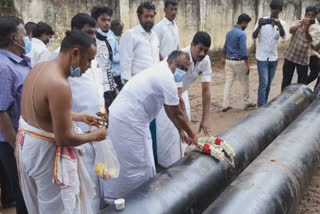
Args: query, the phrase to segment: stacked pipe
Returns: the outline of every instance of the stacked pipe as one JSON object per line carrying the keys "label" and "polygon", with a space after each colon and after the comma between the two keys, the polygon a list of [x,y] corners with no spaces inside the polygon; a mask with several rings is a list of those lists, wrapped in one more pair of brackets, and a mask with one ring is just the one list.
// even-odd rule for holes
{"label": "stacked pipe", "polygon": [[307,87],[303,85],[291,85],[285,89],[283,93],[271,102],[250,115],[245,119],[219,136],[231,145],[236,153],[235,160],[235,168],[230,167],[226,161],[218,161],[211,157],[197,152],[193,152],[189,155],[183,158],[168,169],[158,174],[149,181],[130,193],[125,197],[126,201],[126,208],[121,211],[116,211],[113,205],[106,208],[101,212],[106,214],[115,213],[124,213],[133,214],[138,213],[167,214],[200,213],[208,207],[218,196],[277,136],[308,107],[314,98],[312,91]]}
{"label": "stacked pipe", "polygon": [[320,134],[319,130],[320,124],[320,98],[317,98],[297,120],[293,123],[234,181],[204,213],[207,214],[221,214],[238,213],[241,209],[241,213],[260,214],[268,214],[273,213],[277,214],[284,213],[295,213],[297,203],[301,198],[310,180],[313,168],[320,157]]}

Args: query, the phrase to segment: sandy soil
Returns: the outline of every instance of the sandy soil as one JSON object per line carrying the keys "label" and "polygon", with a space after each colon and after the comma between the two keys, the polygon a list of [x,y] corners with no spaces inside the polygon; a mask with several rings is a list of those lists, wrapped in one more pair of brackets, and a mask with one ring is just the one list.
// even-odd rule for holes
{"label": "sandy soil", "polygon": [[[223,92],[225,80],[225,74],[222,68],[218,65],[213,67],[214,75],[212,85],[212,90],[210,123],[211,135],[216,135],[221,133],[244,118],[246,118],[249,113],[255,111],[255,109],[247,111],[242,110],[241,88],[238,82],[234,85],[233,92],[230,100],[231,106],[235,108],[225,113],[222,112],[222,108]],[[297,210],[297,213],[306,214],[311,214],[320,213],[320,165],[316,168],[314,177],[309,189],[306,193]],[[200,123],[202,110],[201,85],[199,81],[194,84],[189,92],[191,102],[192,126],[196,129],[198,128]],[[250,85],[250,94],[251,102],[256,103],[257,99],[258,85],[258,77],[255,63],[254,60],[251,64]],[[279,95],[282,77],[282,62],[280,62],[272,86],[270,94],[270,99],[271,99]],[[0,210],[0,214],[11,214],[15,213],[15,209]]]}
{"label": "sandy soil", "polygon": [[[225,71],[218,65],[213,67],[214,74],[213,78],[211,94],[211,107],[210,126],[212,135],[216,135],[221,133],[236,123],[243,119],[247,117],[250,112],[255,111],[255,109],[251,110],[243,110],[242,97],[242,89],[238,81],[235,82],[230,100],[231,106],[234,108],[225,113],[223,111],[222,113],[223,95],[225,80]],[[196,127],[198,126],[201,120],[202,114],[202,109],[201,86],[199,79],[195,84],[193,84],[189,94],[191,102],[191,115],[193,126]],[[251,61],[250,86],[249,90],[250,94],[250,99],[252,103],[257,103],[258,83],[258,76],[255,61]],[[282,79],[282,62],[280,62],[278,68],[276,75],[274,79],[270,93],[270,100],[279,95],[280,91],[280,87]]]}

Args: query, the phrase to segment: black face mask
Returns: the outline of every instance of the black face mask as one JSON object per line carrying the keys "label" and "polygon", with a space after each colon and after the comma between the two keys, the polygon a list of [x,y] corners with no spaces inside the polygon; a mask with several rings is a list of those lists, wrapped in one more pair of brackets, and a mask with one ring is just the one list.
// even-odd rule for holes
{"label": "black face mask", "polygon": [[150,32],[154,25],[153,23],[147,23],[142,25],[141,23],[141,25],[144,29],[146,32]]}

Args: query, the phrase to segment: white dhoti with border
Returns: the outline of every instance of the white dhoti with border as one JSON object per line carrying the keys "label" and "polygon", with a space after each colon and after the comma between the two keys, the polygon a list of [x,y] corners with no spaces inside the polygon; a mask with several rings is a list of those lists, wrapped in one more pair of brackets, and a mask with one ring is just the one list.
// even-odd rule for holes
{"label": "white dhoti with border", "polygon": [[19,121],[20,126],[16,141],[19,145],[19,152],[18,161],[21,185],[24,198],[28,212],[34,214],[54,214],[58,213],[65,214],[92,214],[91,204],[94,193],[94,185],[90,178],[80,155],[81,148],[78,149],[56,146],[54,134],[31,126],[21,117]]}
{"label": "white dhoti with border", "polygon": [[[157,150],[158,164],[163,167],[167,168],[171,165],[179,160],[184,156],[184,152],[187,146],[183,141],[182,143],[179,133],[177,129],[167,115],[164,108],[162,108],[159,114],[156,119],[156,124]],[[185,104],[187,115],[190,121],[190,106],[188,94],[188,91],[184,91],[182,95],[183,100]]]}
{"label": "white dhoti with border", "polygon": [[109,202],[119,198],[121,198],[147,181],[156,174],[153,154],[151,137],[148,124],[143,127],[141,125],[133,126],[112,116],[112,112],[110,112],[109,121],[109,135],[116,151],[120,164],[120,170],[119,177],[117,178],[104,181],[104,193],[105,201]]}

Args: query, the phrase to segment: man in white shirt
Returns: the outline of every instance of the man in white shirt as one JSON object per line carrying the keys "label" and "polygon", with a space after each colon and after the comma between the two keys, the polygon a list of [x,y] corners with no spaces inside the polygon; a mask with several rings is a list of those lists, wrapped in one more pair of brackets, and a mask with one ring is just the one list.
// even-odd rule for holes
{"label": "man in white shirt", "polygon": [[[173,51],[178,49],[179,43],[179,33],[178,28],[174,20],[177,14],[178,5],[176,0],[166,0],[164,3],[164,8],[165,16],[159,23],[155,25],[153,29],[158,36],[160,43],[160,60],[165,59]],[[170,138],[170,140],[177,141],[169,137],[168,139],[168,135],[170,136],[170,132],[168,133],[168,123],[172,128],[175,135],[176,133],[176,129],[173,124],[168,117],[166,113],[164,108],[162,108],[155,121],[156,125],[155,133],[153,133],[154,142],[154,148],[155,158],[162,167],[168,167],[164,162],[172,163],[171,156],[180,157],[180,151],[175,150],[171,150],[169,155],[166,151],[162,153],[162,147],[157,145],[158,143],[163,144],[162,142],[167,142]],[[175,137],[180,140],[179,134]],[[165,143],[166,146],[169,145]],[[174,158],[175,161],[177,158]]]}
{"label": "man in white shirt", "polygon": [[[102,74],[101,69],[97,68],[97,61],[92,59],[91,64],[91,68],[87,69],[87,71],[79,77],[69,77],[68,81],[71,87],[72,93],[72,112],[81,113],[85,113],[89,114],[94,115],[99,112],[104,108],[103,88],[102,81]],[[96,193],[92,201],[91,206],[94,213],[98,213],[103,205],[101,204],[103,196],[101,194],[100,188],[102,188],[102,179],[97,176],[94,171],[94,161],[96,153],[95,144],[93,143],[88,143],[83,146],[85,152],[84,157],[84,161],[89,174],[96,187]],[[96,21],[90,15],[83,13],[78,13],[72,18],[71,23],[71,31],[75,32],[79,31],[88,33],[91,37],[95,38],[95,34],[97,30],[96,25]],[[80,127],[83,132],[88,132],[90,129],[89,125],[79,122],[75,122],[78,127]],[[55,52],[50,56],[51,60],[56,58],[60,51],[60,47],[55,50]]]}
{"label": "man in white shirt", "polygon": [[27,32],[27,34],[28,36],[24,39],[28,42],[25,42],[26,56],[30,57],[30,53],[32,48],[32,44],[31,40],[32,38],[32,34],[33,30],[37,27],[37,24],[33,22],[29,22],[25,24],[25,28]]}
{"label": "man in white shirt", "polygon": [[[72,77],[68,78],[72,91],[72,111],[78,113],[85,113],[93,115],[96,115],[97,112],[105,111],[105,106],[103,94],[104,93],[102,81],[103,81],[103,77],[102,70],[98,67],[96,58],[91,61],[91,68],[87,69],[87,71],[79,77]],[[96,193],[91,203],[93,213],[98,213],[103,206],[103,196],[102,192],[103,186],[103,179],[97,176],[94,170],[94,162],[97,152],[102,152],[96,150],[95,143],[91,142],[83,145],[85,153],[84,158],[85,164],[91,179],[95,185],[95,189]],[[88,33],[91,37],[95,38],[97,30],[96,26],[96,22],[93,17],[87,14],[83,13],[78,13],[72,18],[71,25],[71,31],[80,31]],[[76,123],[78,127],[80,127],[83,132],[87,132],[91,129],[87,124],[81,123]]]}
{"label": "man in white shirt", "polygon": [[120,61],[121,77],[124,82],[126,82],[132,78],[133,76],[159,62],[159,42],[158,38],[156,34],[152,29],[154,25],[155,7],[150,1],[146,1],[141,3],[137,9],[137,13],[139,21],[139,25],[138,25],[124,33],[120,41]]}
{"label": "man in white shirt", "polygon": [[153,29],[157,34],[160,42],[160,58],[161,60],[167,57],[173,50],[177,50],[178,48],[180,39],[179,38],[179,32],[178,27],[175,21],[174,20],[176,17],[178,8],[178,4],[176,0],[166,0],[164,4],[165,4],[164,13],[165,11],[165,16],[158,24],[157,23]]}
{"label": "man in white shirt", "polygon": [[[137,9],[137,14],[139,21],[139,25],[138,25],[124,33],[120,41],[120,63],[121,77],[123,82],[125,83],[130,80],[133,76],[159,62],[160,61],[159,44],[159,40],[157,35],[152,29],[154,25],[154,18],[156,14],[154,5],[151,1],[141,2]],[[152,135],[152,139],[154,146],[154,150],[156,147],[156,126],[155,121],[152,121],[150,125],[150,130]]]}
{"label": "man in white shirt", "polygon": [[47,61],[51,54],[49,50],[48,51],[48,47],[50,44],[50,40],[51,38],[55,33],[52,28],[52,27],[47,24],[43,22],[39,22],[35,28],[32,33],[33,38],[32,39],[32,46],[31,51],[28,55],[31,59],[31,63],[32,67],[35,65],[45,61]]}
{"label": "man in white shirt", "polygon": [[103,75],[103,81],[104,93],[105,107],[107,111],[110,106],[117,95],[116,90],[116,84],[113,76],[112,69],[113,53],[112,48],[109,42],[108,36],[108,32],[110,28],[112,15],[113,15],[113,11],[110,7],[102,6],[95,6],[91,11],[91,16],[96,20],[98,28],[96,36],[97,48],[97,54],[95,58],[97,62],[98,66],[101,70]]}
{"label": "man in white shirt", "polygon": [[[74,78],[81,83],[84,79],[92,82],[92,84],[98,91],[100,103],[102,106],[99,108],[104,108],[103,85],[102,81],[103,79],[101,69],[99,68],[98,67],[96,59],[91,60],[91,68],[90,68],[79,78]],[[96,22],[91,16],[85,13],[77,13],[71,20],[71,31],[73,32],[77,32],[79,31],[88,33],[90,36],[95,38],[96,36],[97,31]],[[48,60],[52,60],[56,58],[58,55],[60,51],[60,47],[58,47],[51,55]]]}
{"label": "man in white shirt", "polygon": [[123,88],[121,92],[110,107],[109,128],[109,135],[119,158],[120,166],[120,172],[118,178],[107,180],[108,188],[104,189],[106,199],[112,200],[123,197],[128,193],[147,181],[156,174],[150,133],[149,130],[149,124],[157,115],[164,105],[166,112],[179,131],[181,138],[185,140],[188,144],[196,143],[196,134],[191,130],[190,125],[179,105],[179,98],[176,86],[176,81],[182,81],[183,77],[188,69],[190,64],[189,55],[181,51],[174,51],[169,55],[168,59],[158,63],[133,77]]}
{"label": "man in white shirt", "polygon": [[25,28],[27,32],[28,36],[30,39],[31,41],[32,38],[32,34],[33,30],[37,27],[37,24],[33,22],[29,22],[25,24]]}
{"label": "man in white shirt", "polygon": [[119,47],[119,39],[121,36],[123,32],[124,25],[121,20],[112,20],[110,29],[108,32],[108,40],[112,48],[113,55],[112,68],[113,75],[115,82],[117,84],[117,88],[120,92],[122,90],[123,84],[121,80],[120,60]]}
{"label": "man in white shirt", "polygon": [[[211,80],[212,70],[210,58],[207,53],[211,45],[211,38],[208,33],[200,31],[196,33],[192,41],[191,45],[181,50],[190,56],[190,66],[182,82],[177,84],[180,100],[181,108],[185,110],[186,114],[185,116],[190,120],[190,107],[188,95],[188,90],[197,79],[199,77],[202,84],[202,98],[203,110],[202,119],[200,124],[199,131],[203,130],[205,135],[209,135],[209,117],[211,90]],[[183,157],[186,146],[180,137],[178,131],[174,126],[172,122],[168,120],[168,118],[164,112],[160,112],[160,113],[156,120],[157,134],[157,159],[160,166],[167,168],[182,157]]]}
{"label": "man in white shirt", "polygon": [[[310,59],[309,66],[311,73],[308,75],[307,84],[309,84],[315,80],[319,75],[320,69],[320,54],[319,52],[315,50],[315,48],[320,42],[320,7],[318,7],[316,18],[316,23],[310,26],[309,32],[312,38],[312,48],[310,51]],[[316,85],[318,85],[319,79],[318,80]]]}
{"label": "man in white shirt", "polygon": [[256,24],[255,29],[252,35],[253,39],[258,39],[258,43],[256,51],[257,65],[259,77],[258,102],[257,103],[258,107],[260,107],[267,103],[271,85],[273,79],[277,68],[278,62],[278,42],[281,36],[283,40],[286,36],[286,34],[283,26],[285,22],[279,19],[279,15],[282,10],[283,4],[283,0],[273,0],[270,4],[271,12],[270,16],[267,16],[259,19],[258,23]]}

